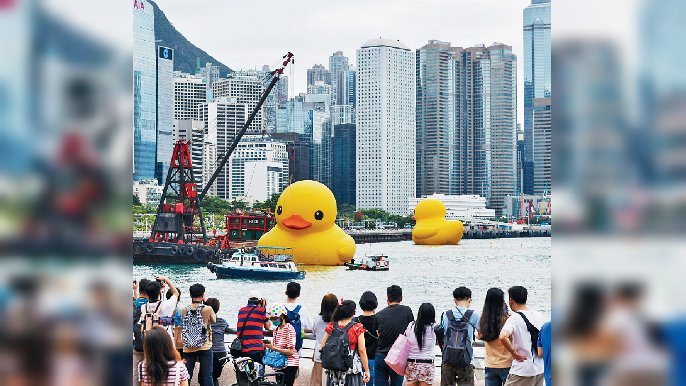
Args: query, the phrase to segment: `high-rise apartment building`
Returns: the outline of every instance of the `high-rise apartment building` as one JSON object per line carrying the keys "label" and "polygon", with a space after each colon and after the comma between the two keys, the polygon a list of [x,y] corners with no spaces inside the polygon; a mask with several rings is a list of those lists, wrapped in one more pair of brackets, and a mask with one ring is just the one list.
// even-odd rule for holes
{"label": "high-rise apartment building", "polygon": [[312,179],[310,174],[311,144],[310,138],[306,135],[292,132],[281,132],[272,134],[272,138],[286,143],[289,159],[289,172],[288,183],[287,185],[297,181]]}
{"label": "high-rise apartment building", "polygon": [[[205,129],[205,143],[204,148],[209,152],[215,151],[216,155],[214,159],[204,156],[203,165],[203,169],[207,171],[211,174],[218,164],[218,159],[224,156],[237,134],[245,123],[250,112],[248,104],[238,102],[236,98],[228,98],[224,97],[211,102],[202,103],[198,108],[198,116],[199,120],[203,121]],[[225,199],[230,199],[231,195],[230,188],[230,171],[225,166],[220,173],[215,183],[218,196]],[[203,184],[208,181],[204,179]]]}
{"label": "high-rise apartment building", "polygon": [[345,77],[345,73],[349,67],[348,59],[341,51],[337,51],[329,57],[329,69],[331,78],[332,94],[331,92],[332,100],[332,105],[336,105],[347,104],[343,94],[339,94],[339,89],[342,88],[346,80]]}
{"label": "high-rise apartment building", "polygon": [[[289,171],[289,159],[285,143],[274,139],[268,136],[254,135],[246,135],[241,140],[235,150],[230,157],[226,167],[230,183],[230,193],[226,199],[233,200],[244,197],[251,199],[263,200],[270,197],[274,193],[280,193],[287,186]],[[218,187],[220,191],[221,198],[221,187]]]}
{"label": "high-rise apartment building", "polygon": [[311,158],[310,163],[312,179],[320,182],[331,188],[331,171],[332,165],[331,142],[332,131],[330,98],[330,94],[306,94],[303,104],[303,108],[305,113],[305,134],[309,137],[311,145]]}
{"label": "high-rise apartment building", "polygon": [[198,106],[203,103],[207,102],[207,84],[203,78],[199,76],[177,72],[174,73],[174,120],[190,120],[197,119],[198,110]]}
{"label": "high-rise apartment building", "polygon": [[534,116],[534,100],[538,98],[551,98],[551,0],[532,0],[530,5],[523,10],[524,62],[524,125],[525,147],[523,167],[524,167],[524,193],[532,195],[534,188],[534,182],[532,178],[534,174],[533,143],[535,137]]}
{"label": "high-rise apartment building", "polygon": [[316,81],[321,81],[327,84],[331,85],[331,73],[324,66],[320,64],[315,64],[312,68],[307,70],[307,85],[314,85]]}
{"label": "high-rise apartment building", "polygon": [[343,105],[350,105],[354,110],[356,101],[356,70],[350,68],[344,72],[344,83],[340,84],[338,90],[339,97],[344,101]]}
{"label": "high-rise apartment building", "polygon": [[199,75],[203,78],[206,84],[208,89],[211,90],[213,83],[220,79],[220,67],[208,62],[205,67],[201,67],[199,71]]}
{"label": "high-rise apartment building", "polygon": [[551,191],[552,167],[552,158],[551,113],[551,98],[536,98],[534,101],[534,136],[533,143],[534,185],[534,195],[540,195],[549,194]]}
{"label": "high-rise apartment building", "polygon": [[157,46],[157,122],[156,127],[157,131],[156,150],[155,178],[161,183],[165,181],[172,155],[174,145],[173,138],[174,102],[175,95],[174,90],[174,80],[173,69],[174,51],[169,47]]}
{"label": "high-rise apartment building", "polygon": [[415,197],[416,188],[415,175],[416,146],[415,101],[416,94],[415,73],[415,54],[401,42],[388,39],[372,39],[365,43],[357,52],[356,157],[357,180],[356,187],[356,204],[359,209],[379,208],[394,214],[401,215],[406,214],[408,198]]}
{"label": "high-rise apartment building", "polygon": [[[278,109],[286,104],[288,100],[288,76],[281,76],[270,93],[265,101],[263,109],[266,129],[268,133],[275,133],[278,129],[277,115]],[[261,72],[258,73],[258,77],[262,80],[264,89],[267,88],[272,79],[271,71],[268,65],[264,65]]]}
{"label": "high-rise apartment building", "polygon": [[[183,139],[189,142],[194,176],[197,182],[202,184],[209,179],[210,172],[207,177],[203,177],[206,173],[203,172],[205,145],[205,125],[204,121],[192,120],[174,120],[173,129],[173,142]],[[216,159],[216,151],[212,162]],[[216,195],[216,189],[214,194]]]}
{"label": "high-rise apartment building", "polygon": [[134,116],[133,150],[134,154],[133,179],[137,181],[155,179],[157,129],[156,124],[157,105],[156,96],[157,83],[156,76],[156,56],[154,26],[154,12],[151,3],[145,0],[140,0],[133,10],[134,39],[133,44],[133,68]]}
{"label": "high-rise apartment building", "polygon": [[333,91],[332,90],[332,85],[328,84],[323,81],[315,81],[314,84],[308,84],[307,87],[307,93],[310,94],[323,94],[332,95]]}
{"label": "high-rise apartment building", "polygon": [[305,126],[306,116],[303,105],[303,101],[293,98],[288,100],[285,104],[277,109],[276,118],[277,123],[276,126],[276,132],[280,133],[291,132],[301,134],[305,134]]}
{"label": "high-rise apartment building", "polygon": [[332,146],[334,155],[332,169],[332,191],[336,199],[338,206],[345,204],[355,206],[356,195],[355,191],[356,183],[356,153],[355,124],[338,124],[334,126],[334,133]]}
{"label": "high-rise apartment building", "polygon": [[458,190],[454,159],[457,155],[457,130],[460,126],[456,114],[460,96],[458,84],[460,72],[459,48],[451,47],[450,43],[432,40],[416,51],[416,113],[417,141],[416,145],[417,163],[417,195],[421,197],[433,194],[456,194]]}
{"label": "high-rise apartment building", "polygon": [[[235,72],[228,78],[219,79],[212,86],[212,92],[215,99],[224,97],[235,98],[237,102],[248,105],[249,113],[256,107],[265,88],[262,80],[256,71],[245,71],[241,72]],[[264,105],[258,112],[248,128],[248,133],[261,133],[266,130],[266,122],[264,118]]]}

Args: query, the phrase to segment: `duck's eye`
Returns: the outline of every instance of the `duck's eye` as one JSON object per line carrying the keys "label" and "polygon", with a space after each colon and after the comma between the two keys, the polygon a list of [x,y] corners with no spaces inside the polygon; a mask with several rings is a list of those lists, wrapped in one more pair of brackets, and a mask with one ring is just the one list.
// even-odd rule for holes
{"label": "duck's eye", "polygon": [[282,211],[282,206],[278,206],[277,209],[277,214],[280,215],[281,215],[283,210]]}
{"label": "duck's eye", "polygon": [[314,215],[314,218],[317,220],[322,220],[324,216],[323,212],[321,211],[316,211]]}

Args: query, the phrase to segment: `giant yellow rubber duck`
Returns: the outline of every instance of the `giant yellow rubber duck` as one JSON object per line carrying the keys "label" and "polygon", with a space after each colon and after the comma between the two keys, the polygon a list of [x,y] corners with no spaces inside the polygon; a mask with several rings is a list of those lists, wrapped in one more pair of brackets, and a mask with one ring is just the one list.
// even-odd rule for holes
{"label": "giant yellow rubber duck", "polygon": [[432,198],[426,198],[419,202],[415,209],[414,216],[416,223],[412,231],[412,238],[415,244],[426,245],[435,245],[458,244],[463,235],[463,225],[461,221],[457,220],[445,220],[446,210],[444,205],[440,200]]}
{"label": "giant yellow rubber duck", "polygon": [[275,209],[276,226],[259,239],[258,246],[271,246],[288,247],[292,249],[294,260],[300,264],[334,266],[347,262],[354,256],[356,248],[355,241],[334,223],[337,215],[337,209],[335,197],[329,188],[319,182],[310,180],[294,182],[284,190],[280,196]]}

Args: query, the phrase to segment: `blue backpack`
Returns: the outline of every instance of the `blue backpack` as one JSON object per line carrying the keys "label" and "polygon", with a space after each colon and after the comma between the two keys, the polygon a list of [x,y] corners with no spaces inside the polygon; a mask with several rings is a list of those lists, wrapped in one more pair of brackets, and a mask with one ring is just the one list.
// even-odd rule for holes
{"label": "blue backpack", "polygon": [[296,345],[295,347],[298,351],[302,348],[303,342],[302,326],[299,312],[301,308],[301,305],[298,305],[295,309],[291,310],[287,310],[287,316],[289,320],[291,325],[294,327],[296,335]]}

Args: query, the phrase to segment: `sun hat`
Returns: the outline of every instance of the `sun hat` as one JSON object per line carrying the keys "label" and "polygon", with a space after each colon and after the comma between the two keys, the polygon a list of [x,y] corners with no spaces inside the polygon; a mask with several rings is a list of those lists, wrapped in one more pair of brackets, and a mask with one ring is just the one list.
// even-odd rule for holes
{"label": "sun hat", "polygon": [[262,297],[259,291],[255,290],[251,290],[248,295],[248,299],[262,299]]}
{"label": "sun hat", "polygon": [[268,312],[267,310],[268,317],[273,317],[277,318],[288,313],[285,306],[279,303],[274,303],[268,307]]}

